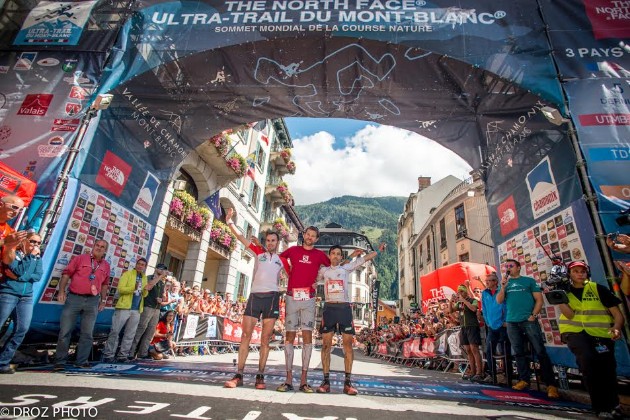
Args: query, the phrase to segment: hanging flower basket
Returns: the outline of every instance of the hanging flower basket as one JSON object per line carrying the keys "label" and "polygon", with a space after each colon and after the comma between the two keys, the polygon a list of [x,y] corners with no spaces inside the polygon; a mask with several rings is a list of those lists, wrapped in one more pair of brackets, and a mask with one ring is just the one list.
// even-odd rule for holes
{"label": "hanging flower basket", "polygon": [[219,154],[224,157],[226,156],[231,146],[231,142],[229,138],[222,134],[214,136],[208,140],[216,149]]}
{"label": "hanging flower basket", "polygon": [[287,224],[283,219],[279,218],[277,218],[273,223],[272,227],[279,235],[282,239],[286,239],[290,236],[289,227]]}
{"label": "hanging flower basket", "polygon": [[296,165],[294,161],[289,161],[286,166],[289,173],[291,174],[295,174],[296,169]]}
{"label": "hanging flower basket", "polygon": [[291,150],[292,149],[286,148],[280,152],[280,155],[284,161],[288,163],[289,162],[292,155]]}
{"label": "hanging flower basket", "polygon": [[277,190],[280,194],[285,202],[285,203],[290,204],[292,203],[293,199],[292,195],[288,189],[288,185],[284,182],[282,182],[282,183],[278,185]]}
{"label": "hanging flower basket", "polygon": [[212,222],[212,227],[210,233],[210,237],[212,241],[221,247],[231,252],[235,249],[237,242],[236,238],[229,229],[229,227],[225,224],[216,219]]}
{"label": "hanging flower basket", "polygon": [[247,170],[247,163],[244,157],[237,153],[233,153],[230,157],[226,159],[226,165],[233,170],[236,174],[240,176],[244,176]]}

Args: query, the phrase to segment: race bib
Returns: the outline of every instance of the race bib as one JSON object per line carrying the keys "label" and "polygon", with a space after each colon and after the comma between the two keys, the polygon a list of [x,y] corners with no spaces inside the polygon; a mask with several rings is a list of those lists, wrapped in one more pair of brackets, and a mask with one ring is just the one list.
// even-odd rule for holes
{"label": "race bib", "polygon": [[343,280],[338,279],[334,280],[326,280],[326,295],[328,300],[335,302],[340,302],[345,300],[344,285]]}
{"label": "race bib", "polygon": [[302,301],[309,300],[310,298],[310,288],[297,288],[293,289],[293,299],[298,301]]}

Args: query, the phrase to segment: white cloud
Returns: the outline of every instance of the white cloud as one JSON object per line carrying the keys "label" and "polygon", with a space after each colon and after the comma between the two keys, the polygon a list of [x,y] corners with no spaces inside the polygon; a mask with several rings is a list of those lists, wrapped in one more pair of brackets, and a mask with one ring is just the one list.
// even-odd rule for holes
{"label": "white cloud", "polygon": [[293,139],[293,157],[297,166],[296,174],[285,178],[298,205],[310,204],[343,195],[366,196],[407,196],[417,190],[417,176],[431,176],[434,183],[450,174],[462,178],[467,177],[471,167],[462,159],[454,153],[435,142],[412,132],[389,126],[378,126],[368,125],[346,140],[344,148],[334,149],[335,137],[325,130],[303,138]]}

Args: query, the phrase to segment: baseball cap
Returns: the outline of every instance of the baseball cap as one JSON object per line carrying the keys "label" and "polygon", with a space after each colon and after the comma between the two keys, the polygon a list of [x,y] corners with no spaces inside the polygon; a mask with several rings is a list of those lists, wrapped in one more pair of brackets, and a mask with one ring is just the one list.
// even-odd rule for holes
{"label": "baseball cap", "polygon": [[579,266],[583,267],[587,270],[589,269],[588,265],[583,261],[579,260],[577,261],[573,261],[568,264],[567,267],[570,270],[575,267]]}
{"label": "baseball cap", "polygon": [[457,289],[458,292],[463,292],[461,291],[467,292],[468,290],[466,286],[464,285],[459,285]]}
{"label": "baseball cap", "polygon": [[168,269],[166,265],[162,263],[160,263],[156,265],[156,269],[165,270],[167,270]]}

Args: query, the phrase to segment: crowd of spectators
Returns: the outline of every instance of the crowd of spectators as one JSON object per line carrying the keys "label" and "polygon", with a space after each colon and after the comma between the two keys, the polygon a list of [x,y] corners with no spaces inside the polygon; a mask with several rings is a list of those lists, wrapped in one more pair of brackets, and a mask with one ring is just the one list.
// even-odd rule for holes
{"label": "crowd of spectators", "polygon": [[179,281],[174,276],[168,276],[166,281],[162,307],[162,313],[172,309],[180,319],[190,313],[206,315],[213,315],[225,317],[235,322],[241,322],[245,307],[245,300],[241,297],[233,301],[231,293],[223,295],[219,293],[214,293],[208,289],[202,290],[200,286],[196,285],[182,289]]}
{"label": "crowd of spectators", "polygon": [[[371,349],[375,349],[378,344],[383,343],[392,344],[412,338],[420,338],[433,337],[448,329],[460,326],[458,311],[450,311],[448,299],[442,299],[422,313],[419,311],[413,312],[408,315],[401,315],[400,319],[396,322],[392,319],[384,318],[380,320],[379,325],[377,329],[364,329],[357,336],[358,341]],[[477,300],[481,301],[481,289],[476,288],[472,289],[467,281],[470,294]],[[481,312],[478,312],[478,319],[482,319]]]}

